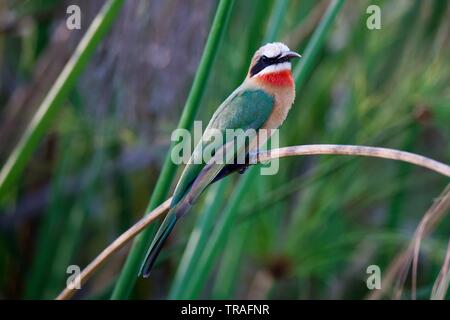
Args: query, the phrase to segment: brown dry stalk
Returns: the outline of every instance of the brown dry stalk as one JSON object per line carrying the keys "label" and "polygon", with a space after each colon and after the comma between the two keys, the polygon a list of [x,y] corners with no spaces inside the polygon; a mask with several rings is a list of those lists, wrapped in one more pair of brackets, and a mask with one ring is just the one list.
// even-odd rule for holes
{"label": "brown dry stalk", "polygon": [[[90,277],[109,257],[120,249],[138,234],[147,226],[166,211],[169,208],[171,197],[163,203],[141,219],[135,224],[115,240],[96,257],[79,275],[79,280],[81,285],[85,283]],[[76,289],[72,289],[67,286],[58,296],[56,299],[61,300],[70,299],[76,291]]]}
{"label": "brown dry stalk", "polygon": [[[308,145],[288,147],[259,152],[251,155],[249,161],[250,163],[265,162],[279,158],[292,156],[315,155],[346,155],[376,157],[406,162],[421,166],[450,177],[450,166],[422,156],[415,154],[392,149],[373,147],[345,145],[324,145]],[[146,215],[134,225],[114,241],[97,256],[80,274],[79,279],[81,284],[85,283],[92,275],[110,256],[116,252],[143,230],[147,226],[166,211],[169,208],[171,197],[151,212]],[[61,300],[70,299],[77,290],[66,287],[58,296],[56,299]],[[208,166],[203,170],[208,170]]]}
{"label": "brown dry stalk", "polygon": [[316,144],[318,145],[308,145],[287,147],[261,152],[252,156],[250,159],[251,164],[257,158],[259,163],[279,158],[292,156],[309,155],[348,155],[374,157],[401,161],[406,162],[427,168],[433,171],[440,173],[450,178],[450,166],[444,164],[423,156],[412,153],[386,148],[349,145]]}
{"label": "brown dry stalk", "polygon": [[436,300],[444,300],[449,284],[450,280],[450,273],[449,269],[450,263],[450,239],[449,239],[446,256],[444,260],[444,262],[432,289],[431,299]]}
{"label": "brown dry stalk", "polygon": [[415,280],[417,273],[417,265],[420,243],[423,238],[432,232],[439,222],[445,215],[450,207],[450,183],[425,214],[416,230],[413,238],[406,249],[397,255],[384,273],[383,280],[381,284],[381,289],[372,291],[368,296],[367,299],[374,300],[380,299],[390,288],[394,286],[393,298],[398,299],[401,297],[402,289],[404,283],[410,267],[413,263],[413,270],[412,274],[413,280],[413,299],[415,295]]}

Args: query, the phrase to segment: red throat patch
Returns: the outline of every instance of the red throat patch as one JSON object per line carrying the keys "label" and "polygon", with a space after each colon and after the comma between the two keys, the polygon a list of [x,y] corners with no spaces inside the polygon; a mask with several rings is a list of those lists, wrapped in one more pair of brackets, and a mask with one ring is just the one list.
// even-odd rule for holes
{"label": "red throat patch", "polygon": [[273,72],[260,75],[257,77],[262,81],[268,84],[275,86],[293,86],[294,83],[291,72],[290,70],[283,70],[281,71]]}

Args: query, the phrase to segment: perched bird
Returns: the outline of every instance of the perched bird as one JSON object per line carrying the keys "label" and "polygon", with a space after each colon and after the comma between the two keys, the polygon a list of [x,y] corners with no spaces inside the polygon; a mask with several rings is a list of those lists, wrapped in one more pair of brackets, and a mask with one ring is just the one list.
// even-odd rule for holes
{"label": "perched bird", "polygon": [[[246,77],[242,84],[222,103],[212,117],[200,141],[195,148],[189,161],[184,170],[175,189],[169,211],[152,242],[140,271],[140,275],[148,277],[152,267],[165,241],[177,222],[189,209],[204,189],[231,164],[215,163],[211,169],[202,171],[206,164],[191,161],[211,143],[208,133],[212,130],[240,129],[247,130],[252,129],[256,130],[258,137],[245,146],[238,147],[235,151],[234,157],[243,152],[247,153],[255,150],[258,146],[264,144],[268,137],[263,137],[258,133],[263,129],[276,129],[283,123],[295,99],[295,87],[291,72],[291,59],[301,57],[298,53],[291,51],[284,43],[277,42],[266,44],[257,50],[253,57]],[[224,148],[229,141],[223,141]],[[202,175],[205,171],[209,171]]]}

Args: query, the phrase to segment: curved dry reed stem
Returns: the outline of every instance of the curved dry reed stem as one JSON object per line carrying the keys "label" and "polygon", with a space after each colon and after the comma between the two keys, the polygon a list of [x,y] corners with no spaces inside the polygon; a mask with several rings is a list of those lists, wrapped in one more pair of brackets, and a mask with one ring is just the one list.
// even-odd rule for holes
{"label": "curved dry reed stem", "polygon": [[249,158],[251,163],[255,162],[256,158],[260,163],[278,158],[293,156],[308,155],[348,155],[374,157],[402,161],[421,166],[446,176],[450,178],[450,166],[447,165],[426,157],[412,153],[388,148],[373,147],[349,145],[316,144],[318,145],[309,145],[286,147],[258,153]]}
{"label": "curved dry reed stem", "polygon": [[[416,154],[393,149],[373,147],[348,145],[336,145],[321,144],[317,145],[308,145],[288,147],[259,152],[251,155],[249,161],[250,163],[265,162],[279,158],[292,156],[315,155],[346,155],[375,157],[401,161],[421,166],[450,177],[450,166]],[[110,256],[116,252],[132,239],[154,220],[165,212],[169,208],[171,197],[163,203],[145,216],[119,237],[98,255],[80,274],[80,280],[81,284],[85,283],[90,277]],[[68,299],[74,295],[76,289],[65,288],[56,299],[61,300]]]}
{"label": "curved dry reed stem", "polygon": [[[115,240],[96,257],[81,273],[79,277],[80,283],[84,284],[90,277],[109,257],[120,249],[148,226],[152,222],[161,215],[168,209],[172,198],[170,198],[141,219]],[[76,291],[76,289],[71,289],[67,287],[58,295],[57,300],[63,300],[70,299]]]}

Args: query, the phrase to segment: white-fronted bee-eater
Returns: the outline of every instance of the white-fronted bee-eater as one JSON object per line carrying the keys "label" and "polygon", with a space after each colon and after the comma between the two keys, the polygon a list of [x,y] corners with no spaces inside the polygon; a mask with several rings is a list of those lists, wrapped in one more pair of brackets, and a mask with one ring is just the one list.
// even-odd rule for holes
{"label": "white-fronted bee-eater", "polygon": [[[177,222],[190,208],[203,190],[230,165],[228,161],[218,161],[212,164],[208,170],[203,170],[207,164],[194,161],[194,159],[204,159],[201,154],[211,143],[211,137],[208,133],[214,130],[224,132],[231,129],[253,130],[257,133],[255,139],[242,146],[233,149],[231,157],[235,158],[239,155],[248,154],[264,144],[268,137],[267,132],[271,132],[282,124],[286,118],[295,98],[295,88],[291,70],[291,59],[302,57],[297,53],[292,51],[284,44],[278,43],[268,43],[257,50],[253,57],[246,77],[242,84],[222,103],[212,117],[200,141],[194,149],[190,160],[185,167],[173,194],[169,211],[151,244],[140,272],[143,277],[148,277],[152,267],[165,241]],[[222,144],[222,154],[230,141],[224,140]],[[230,159],[230,155],[226,154],[227,159]],[[259,133],[264,131],[264,137]]]}

